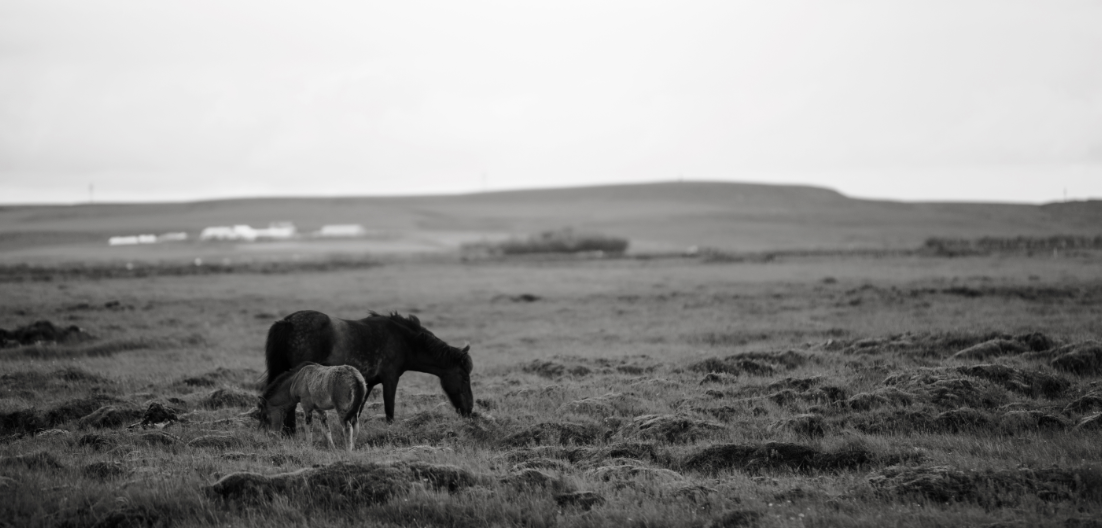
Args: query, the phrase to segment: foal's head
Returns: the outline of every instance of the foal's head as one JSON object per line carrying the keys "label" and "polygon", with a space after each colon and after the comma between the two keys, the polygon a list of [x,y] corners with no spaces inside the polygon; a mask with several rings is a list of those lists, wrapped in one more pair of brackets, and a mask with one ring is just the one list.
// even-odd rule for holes
{"label": "foal's head", "polygon": [[[289,397],[288,388],[294,376],[301,368],[301,365],[292,370],[281,374],[264,388],[257,402],[256,414],[258,418],[258,428],[276,430],[283,427],[288,404],[293,404],[294,400]],[[294,405],[289,408],[294,412]]]}

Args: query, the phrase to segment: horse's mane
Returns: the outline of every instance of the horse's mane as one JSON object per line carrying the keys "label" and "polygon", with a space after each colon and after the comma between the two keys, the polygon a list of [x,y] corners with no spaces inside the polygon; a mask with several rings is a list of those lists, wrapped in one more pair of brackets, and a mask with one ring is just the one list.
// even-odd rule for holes
{"label": "horse's mane", "polygon": [[415,315],[403,316],[395,312],[385,315],[370,311],[370,317],[386,319],[405,331],[428,352],[443,363],[457,364],[461,365],[469,372],[473,366],[470,356],[461,350],[449,345],[437,337],[430,331],[422,326],[419,320]]}
{"label": "horse's mane", "polygon": [[266,401],[270,399],[275,392],[290,378],[297,374],[303,367],[310,365],[317,365],[317,363],[311,362],[306,362],[296,366],[290,370],[282,373],[269,383],[263,390],[261,394],[261,398]]}

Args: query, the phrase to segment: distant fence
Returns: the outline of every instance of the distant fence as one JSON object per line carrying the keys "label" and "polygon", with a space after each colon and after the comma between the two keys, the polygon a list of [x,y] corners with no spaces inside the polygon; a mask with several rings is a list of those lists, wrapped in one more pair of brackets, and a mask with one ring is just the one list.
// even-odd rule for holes
{"label": "distant fence", "polygon": [[933,251],[940,254],[957,254],[1003,252],[1027,253],[1072,250],[1102,249],[1102,236],[1055,235],[1046,237],[1019,236],[1015,237],[984,237],[973,239],[936,237],[927,239],[924,244],[924,249]]}

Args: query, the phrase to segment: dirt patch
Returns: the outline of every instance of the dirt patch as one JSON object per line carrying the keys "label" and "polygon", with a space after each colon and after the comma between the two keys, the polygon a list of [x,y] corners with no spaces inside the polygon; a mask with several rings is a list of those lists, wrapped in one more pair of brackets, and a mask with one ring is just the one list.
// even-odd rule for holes
{"label": "dirt patch", "polygon": [[143,427],[157,426],[158,427],[164,427],[171,423],[179,421],[178,412],[175,408],[164,405],[162,402],[150,402],[143,414],[141,420],[137,425]]}
{"label": "dirt patch", "polygon": [[597,506],[605,504],[605,498],[598,494],[590,491],[578,491],[555,495],[555,502],[561,507],[572,507],[584,510],[589,510]]}
{"label": "dirt patch", "polygon": [[636,438],[653,439],[673,443],[685,443],[708,437],[715,433],[725,430],[723,425],[681,415],[643,415],[635,418],[628,424],[620,430],[618,434],[626,438]]}
{"label": "dirt patch", "polygon": [[604,436],[605,431],[599,426],[592,424],[545,422],[534,426],[509,436],[502,440],[502,445],[509,447],[520,447],[532,445],[584,445],[594,443]]}
{"label": "dirt patch", "polygon": [[47,320],[40,320],[28,325],[9,330],[0,329],[0,348],[11,348],[25,345],[46,344],[64,344],[84,342],[93,338],[80,328],[72,325],[60,327]]}
{"label": "dirt patch", "polygon": [[972,366],[960,367],[956,370],[963,374],[988,380],[1001,385],[1008,390],[1034,398],[1042,396],[1049,398],[1058,398],[1072,385],[1068,380],[1038,371],[1026,371],[1003,365],[991,364],[981,364]]}
{"label": "dirt patch", "polygon": [[78,427],[83,429],[92,428],[114,428],[133,423],[141,417],[142,412],[136,408],[126,406],[122,404],[117,405],[109,405],[103,406],[83,417],[77,423]]}
{"label": "dirt patch", "polygon": [[1058,370],[1084,376],[1096,376],[1102,374],[1102,346],[1099,342],[1091,341],[1062,347],[1054,351],[1055,358],[1050,363],[1052,367]]}
{"label": "dirt patch", "polygon": [[725,512],[714,520],[710,526],[718,528],[751,528],[759,526],[760,522],[764,515],[761,512],[752,510],[735,510]]}
{"label": "dirt patch", "polygon": [[975,503],[988,507],[1016,506],[1022,497],[1036,497],[1045,501],[1078,500],[1102,501],[1102,471],[1095,468],[989,470],[985,471],[961,470],[945,466],[928,466],[924,467],[890,467],[881,470],[869,478],[868,482],[881,496],[898,500],[924,499],[939,502],[962,502]]}
{"label": "dirt patch", "polygon": [[712,474],[725,470],[732,469],[753,473],[771,470],[785,469],[806,472],[850,470],[879,465],[891,465],[901,463],[905,457],[898,455],[883,455],[862,449],[854,448],[833,452],[825,452],[810,446],[776,442],[757,445],[725,444],[710,446],[690,454],[682,460],[682,467],[689,470]]}
{"label": "dirt patch", "polygon": [[220,388],[215,390],[200,401],[200,406],[210,409],[233,408],[253,408],[257,406],[258,398],[256,394],[239,389],[233,388]]}

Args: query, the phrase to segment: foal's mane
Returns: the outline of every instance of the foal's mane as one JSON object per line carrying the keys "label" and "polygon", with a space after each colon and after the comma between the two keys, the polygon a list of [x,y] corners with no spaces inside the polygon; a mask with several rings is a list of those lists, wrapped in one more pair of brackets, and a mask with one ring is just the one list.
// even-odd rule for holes
{"label": "foal's mane", "polygon": [[470,356],[461,350],[449,345],[437,337],[430,331],[422,326],[419,320],[415,315],[403,316],[395,312],[385,315],[370,311],[370,317],[387,319],[400,328],[404,330],[434,358],[442,363],[452,365],[461,365],[469,372],[472,367]]}
{"label": "foal's mane", "polygon": [[289,379],[299,373],[303,367],[310,365],[317,365],[317,363],[311,362],[306,362],[296,366],[290,370],[281,374],[264,388],[261,394],[261,398],[266,401],[270,399]]}

